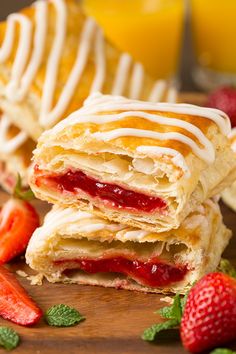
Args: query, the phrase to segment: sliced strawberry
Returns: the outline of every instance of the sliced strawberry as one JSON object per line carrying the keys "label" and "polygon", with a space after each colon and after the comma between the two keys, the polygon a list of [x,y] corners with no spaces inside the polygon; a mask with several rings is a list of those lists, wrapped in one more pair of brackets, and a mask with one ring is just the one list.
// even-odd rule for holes
{"label": "sliced strawberry", "polygon": [[32,205],[25,201],[14,198],[10,198],[4,205],[0,213],[0,265],[7,262],[23,252],[26,248],[34,230],[39,226],[39,217]]}
{"label": "sliced strawberry", "polygon": [[183,316],[181,322],[180,334],[184,347],[192,353],[198,353],[221,345],[236,339],[236,280],[222,273],[210,273],[204,277],[190,290],[185,307]]}
{"label": "sliced strawberry", "polygon": [[42,312],[29,296],[11,272],[4,267],[0,265],[0,314],[3,318],[11,321],[15,323],[20,325],[27,326],[32,325],[38,322],[42,316]]}

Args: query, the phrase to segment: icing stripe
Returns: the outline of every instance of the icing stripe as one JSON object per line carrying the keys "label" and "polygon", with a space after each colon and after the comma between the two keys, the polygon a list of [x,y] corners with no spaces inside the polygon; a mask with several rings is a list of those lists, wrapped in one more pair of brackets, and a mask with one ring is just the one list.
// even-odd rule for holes
{"label": "icing stripe", "polygon": [[59,99],[56,105],[52,111],[48,113],[41,113],[40,119],[41,123],[45,126],[49,126],[55,124],[56,120],[62,115],[64,111],[67,107],[73,95],[75,89],[81,77],[87,62],[88,54],[89,56],[91,38],[95,29],[95,23],[92,19],[88,19],[85,23],[81,36],[81,39],[75,64],[74,65],[67,81]]}
{"label": "icing stripe", "polygon": [[112,90],[112,95],[122,95],[124,92],[125,87],[128,74],[132,60],[129,54],[125,53],[120,56],[119,64],[117,70],[116,76],[114,82],[114,84]]}
{"label": "icing stripe", "polygon": [[57,77],[59,68],[60,60],[63,50],[63,46],[65,41],[67,21],[67,11],[66,6],[63,0],[51,0],[55,6],[56,12],[56,22],[55,37],[53,42],[52,47],[48,60],[46,67],[46,73],[42,97],[41,108],[39,120],[42,125],[44,125],[48,117],[48,112],[51,110],[52,106],[53,97],[56,85]]}
{"label": "icing stripe", "polygon": [[[16,102],[22,100],[26,94],[42,62],[43,53],[45,48],[45,44],[47,27],[47,5],[45,1],[39,1],[34,4],[36,8],[35,17],[35,30],[33,48],[32,56],[26,69],[24,75],[20,70],[20,66],[15,67],[18,72],[15,78],[13,76],[6,88],[6,94],[9,99]],[[26,36],[25,41],[30,42]]]}
{"label": "icing stripe", "polygon": [[[126,118],[133,117],[138,117],[143,119],[157,124],[182,128],[186,130],[195,136],[199,141],[203,145],[211,144],[210,142],[198,127],[186,121],[174,118],[169,118],[154,114],[150,114],[145,112],[138,111],[132,112],[134,111],[128,111],[120,113],[107,115],[99,115],[99,120],[97,115],[83,115],[78,119],[78,113],[74,113],[69,117],[67,121],[67,125],[80,124],[86,123],[105,124],[114,122],[121,121]],[[54,131],[60,131],[60,126],[54,129]]]}
{"label": "icing stripe", "polygon": [[176,140],[188,145],[197,156],[204,161],[209,164],[214,162],[215,158],[215,152],[211,144],[204,144],[204,148],[200,148],[193,140],[186,136],[180,133],[175,132],[163,133],[156,132],[148,130],[137,129],[133,128],[120,128],[106,132],[97,132],[92,134],[92,137],[98,140],[108,141],[122,137],[133,136],[135,137],[146,138],[157,140]]}
{"label": "icing stripe", "polygon": [[154,86],[149,97],[149,101],[152,102],[159,102],[163,96],[164,93],[166,89],[166,82],[163,80],[158,80],[154,85]]}
{"label": "icing stripe", "polygon": [[[115,96],[97,94],[93,94],[90,98],[86,100],[84,106],[79,110],[71,115],[77,114],[78,119],[78,123],[82,115],[86,114],[96,114],[101,112],[128,111],[148,111],[172,113],[196,116],[211,120],[213,122],[219,127],[221,133],[228,136],[231,130],[231,125],[230,121],[228,117],[224,112],[217,109],[201,107],[199,106],[187,104],[165,103],[161,103],[145,102],[128,99],[120,96],[113,97]],[[68,117],[69,120],[71,116]]]}
{"label": "icing stripe", "polygon": [[25,143],[28,137],[26,133],[25,132],[21,132],[12,138],[8,138],[9,131],[11,124],[7,116],[2,114],[0,122],[0,153],[10,154],[17,150],[23,143]]}
{"label": "icing stripe", "polygon": [[25,68],[29,55],[30,48],[31,44],[32,28],[32,24],[30,20],[26,17],[20,14],[13,14],[8,17],[6,33],[2,46],[0,50],[0,62],[2,63],[10,57],[14,45],[15,33],[15,29],[17,22],[20,27],[20,34],[19,45],[17,50],[12,68],[9,84],[6,89],[6,94],[9,99],[14,101],[14,97],[11,93],[11,88],[15,89],[17,86]]}
{"label": "icing stripe", "polygon": [[129,97],[133,99],[138,99],[141,95],[142,86],[144,78],[144,70],[142,64],[138,63],[136,63],[133,68],[133,71],[130,84],[130,88]]}
{"label": "icing stripe", "polygon": [[89,92],[94,93],[92,92],[102,91],[104,82],[105,81],[106,71],[105,49],[105,46],[103,34],[101,29],[98,29],[96,34],[95,47],[95,55],[96,71],[96,75],[92,84],[91,91]]}

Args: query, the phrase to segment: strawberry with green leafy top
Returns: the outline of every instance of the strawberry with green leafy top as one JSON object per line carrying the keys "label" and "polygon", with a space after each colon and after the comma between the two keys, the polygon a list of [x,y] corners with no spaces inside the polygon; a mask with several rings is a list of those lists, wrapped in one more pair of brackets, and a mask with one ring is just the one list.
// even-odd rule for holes
{"label": "strawberry with green leafy top", "polygon": [[39,225],[39,217],[36,211],[32,205],[28,201],[32,196],[32,191],[22,191],[20,178],[19,178],[16,186],[14,194],[3,206],[0,212],[0,264],[4,264],[12,259],[16,256],[24,252],[32,235],[35,230]]}
{"label": "strawberry with green leafy top", "polygon": [[[157,312],[168,321],[167,322],[155,324],[143,332],[142,339],[148,341],[152,341],[159,338],[162,332],[166,330],[180,327],[180,331],[182,342],[186,349],[194,353],[198,353],[204,350],[213,348],[221,344],[227,343],[229,341],[236,339],[236,278],[236,269],[226,260],[223,258],[218,268],[219,272],[209,274],[204,277],[195,285],[191,289],[189,293],[183,299],[178,293],[174,298],[173,304],[169,307],[165,307]],[[218,348],[211,352],[211,354],[236,354],[229,349]]]}

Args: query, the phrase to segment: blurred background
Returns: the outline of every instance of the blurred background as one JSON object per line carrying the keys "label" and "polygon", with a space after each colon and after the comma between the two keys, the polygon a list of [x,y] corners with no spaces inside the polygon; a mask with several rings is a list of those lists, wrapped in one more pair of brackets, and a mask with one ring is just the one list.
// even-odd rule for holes
{"label": "blurred background", "polygon": [[[122,50],[128,52],[137,60],[142,62],[146,67],[147,71],[157,78],[169,79],[178,78],[183,91],[193,91],[210,90],[222,84],[236,84],[236,47],[235,40],[236,28],[235,24],[236,12],[236,0],[101,0],[81,0],[84,10],[88,15],[93,16],[103,28],[106,36]],[[11,0],[5,1],[1,0],[0,19],[3,20],[10,13],[30,4],[32,0]]]}

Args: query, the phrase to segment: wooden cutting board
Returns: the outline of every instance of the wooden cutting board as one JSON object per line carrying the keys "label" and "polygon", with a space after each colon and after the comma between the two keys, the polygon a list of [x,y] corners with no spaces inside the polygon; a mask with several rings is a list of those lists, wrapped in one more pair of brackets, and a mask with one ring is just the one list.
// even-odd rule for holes
{"label": "wooden cutting board", "polygon": [[[152,344],[143,341],[140,336],[145,328],[161,320],[159,316],[153,312],[166,304],[160,301],[163,296],[97,287],[73,285],[51,284],[44,280],[43,286],[32,286],[27,279],[17,276],[21,283],[44,311],[54,304],[63,303],[77,308],[82,314],[86,316],[86,320],[77,326],[68,328],[59,328],[49,327],[43,320],[36,326],[32,328],[26,328],[14,325],[9,322],[0,319],[0,325],[12,326],[20,335],[22,340],[20,346],[13,351],[17,354],[56,354],[60,353],[75,354],[160,354],[175,354],[186,353],[177,337]],[[222,204],[222,210],[226,225],[233,230],[236,236],[236,214]],[[236,240],[234,236],[224,255],[236,265]],[[199,104],[203,102],[204,96],[196,94],[188,94],[183,96],[182,101]],[[25,265],[24,260],[19,260],[9,264],[12,271],[23,270],[30,274],[29,268]],[[48,209],[48,205],[36,201],[36,205],[42,216]],[[4,192],[0,192],[1,205],[8,197]],[[4,349],[0,349],[0,353],[5,353]],[[236,349],[236,345],[232,348]]]}

